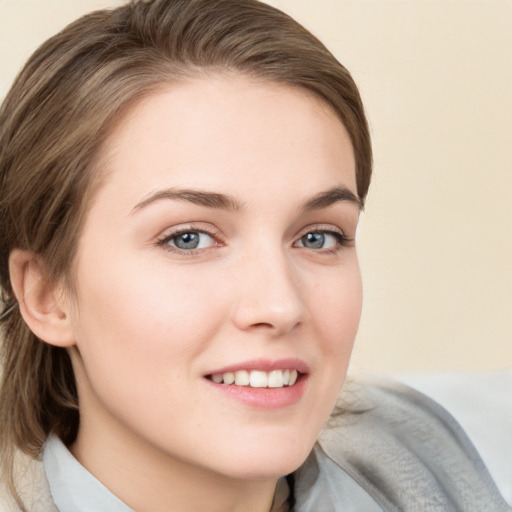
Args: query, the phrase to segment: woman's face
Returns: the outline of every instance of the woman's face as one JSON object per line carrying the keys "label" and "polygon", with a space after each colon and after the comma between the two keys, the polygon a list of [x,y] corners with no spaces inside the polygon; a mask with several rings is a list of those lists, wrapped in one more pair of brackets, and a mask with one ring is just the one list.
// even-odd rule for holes
{"label": "woman's face", "polygon": [[301,89],[228,76],[208,77],[169,87],[142,100],[129,111],[107,142],[102,155],[107,177],[94,199],[84,225],[76,260],[76,306],[70,315],[77,349],[72,356],[79,387],[81,422],[76,447],[89,468],[95,466],[94,454],[108,448],[109,460],[147,453],[178,466],[247,479],[275,478],[296,469],[307,456],[331,410],[343,382],[359,320],[362,291],[354,241],[359,212],[356,190],[354,157],[349,138],[340,121],[324,104]]}

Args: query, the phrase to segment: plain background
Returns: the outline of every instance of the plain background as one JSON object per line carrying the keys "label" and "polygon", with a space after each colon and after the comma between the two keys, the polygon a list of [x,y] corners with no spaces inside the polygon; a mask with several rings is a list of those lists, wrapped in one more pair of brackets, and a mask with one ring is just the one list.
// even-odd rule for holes
{"label": "plain background", "polygon": [[[512,367],[512,0],[276,0],[268,2],[286,11],[317,35],[352,73],[361,90],[371,124],[375,155],[374,179],[359,231],[359,251],[364,277],[365,305],[352,365],[360,369],[383,372],[463,370],[486,370]],[[6,93],[19,68],[41,42],[81,14],[97,8],[121,5],[119,0],[0,0],[0,99]]]}

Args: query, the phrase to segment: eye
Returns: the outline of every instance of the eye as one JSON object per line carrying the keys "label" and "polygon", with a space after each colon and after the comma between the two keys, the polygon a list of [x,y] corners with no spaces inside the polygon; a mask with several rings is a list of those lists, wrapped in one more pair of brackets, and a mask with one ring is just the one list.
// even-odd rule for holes
{"label": "eye", "polygon": [[312,231],[305,234],[294,244],[298,247],[302,247],[317,250],[326,249],[334,250],[339,247],[348,245],[351,241],[343,234],[338,232],[325,230],[321,231]]}
{"label": "eye", "polygon": [[169,234],[159,242],[160,245],[167,246],[183,251],[190,251],[208,248],[216,245],[217,243],[213,236],[203,231],[195,230],[187,230]]}

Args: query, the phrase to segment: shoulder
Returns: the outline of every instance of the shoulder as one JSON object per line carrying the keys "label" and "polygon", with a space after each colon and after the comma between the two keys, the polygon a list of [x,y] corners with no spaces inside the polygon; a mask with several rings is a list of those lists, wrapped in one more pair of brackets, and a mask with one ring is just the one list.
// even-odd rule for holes
{"label": "shoulder", "polygon": [[[42,461],[18,452],[16,456],[14,479],[15,486],[20,497],[25,506],[26,510],[32,512],[58,512],[53,502],[44,469]],[[7,485],[3,481],[0,484],[0,510],[3,512],[23,512],[13,497]]]}
{"label": "shoulder", "polygon": [[363,379],[347,382],[334,411],[319,440],[322,457],[326,456],[363,489],[386,511],[473,511],[492,510],[496,512],[510,510],[500,495],[480,457],[464,432],[452,416],[433,400],[405,385],[391,380]]}

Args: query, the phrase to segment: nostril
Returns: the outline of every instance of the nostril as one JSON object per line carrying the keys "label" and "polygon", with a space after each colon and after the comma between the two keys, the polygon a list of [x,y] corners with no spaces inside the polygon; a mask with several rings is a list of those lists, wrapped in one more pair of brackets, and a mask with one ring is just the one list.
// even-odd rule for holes
{"label": "nostril", "polygon": [[259,323],[257,323],[251,326],[254,328],[273,328],[273,326],[271,323],[261,322]]}

